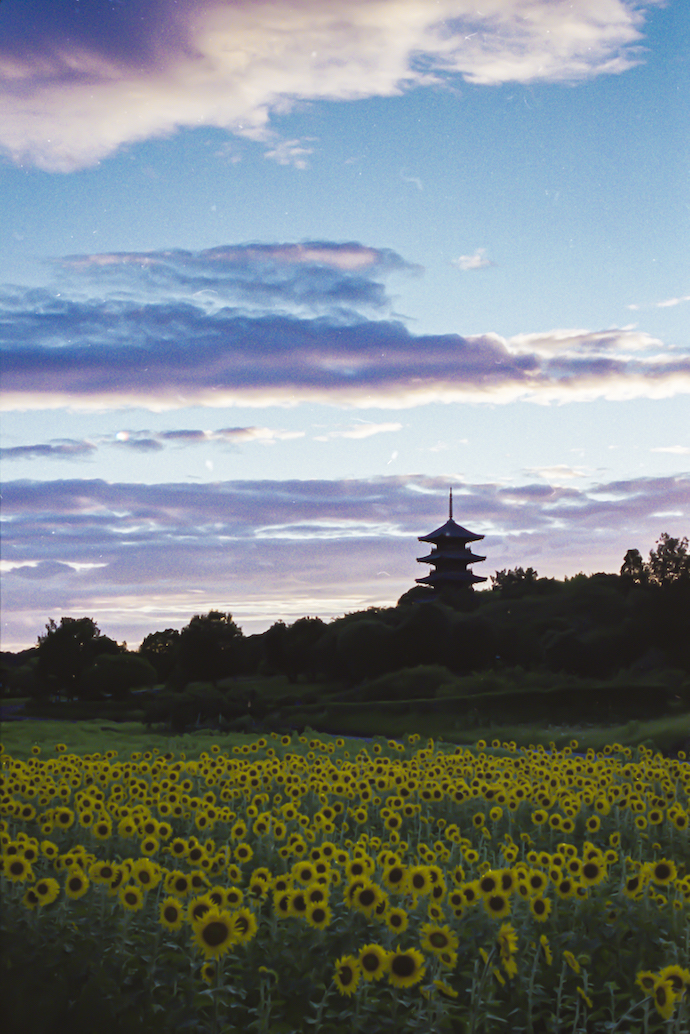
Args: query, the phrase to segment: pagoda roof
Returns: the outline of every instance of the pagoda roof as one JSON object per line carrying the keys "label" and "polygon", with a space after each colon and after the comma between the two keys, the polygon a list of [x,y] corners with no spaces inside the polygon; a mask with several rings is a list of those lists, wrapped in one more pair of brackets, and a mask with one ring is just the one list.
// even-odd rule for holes
{"label": "pagoda roof", "polygon": [[442,585],[464,584],[487,581],[486,577],[479,576],[470,571],[455,571],[451,572],[435,571],[422,578],[415,579],[416,583],[428,585],[435,587]]}
{"label": "pagoda roof", "polygon": [[440,551],[433,551],[425,557],[417,558],[417,562],[428,562],[435,565],[445,560],[458,560],[470,562],[476,562],[486,560],[485,556],[476,555],[467,549],[451,549]]}
{"label": "pagoda roof", "polygon": [[478,541],[484,538],[484,535],[479,535],[470,531],[456,523],[453,518],[449,518],[445,524],[425,536],[419,536],[417,541],[435,543],[439,541],[450,539],[463,542]]}

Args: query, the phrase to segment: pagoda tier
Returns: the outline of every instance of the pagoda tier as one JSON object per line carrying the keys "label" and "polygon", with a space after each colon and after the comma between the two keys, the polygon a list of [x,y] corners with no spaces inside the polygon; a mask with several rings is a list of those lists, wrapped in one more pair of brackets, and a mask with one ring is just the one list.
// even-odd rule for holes
{"label": "pagoda tier", "polygon": [[446,523],[428,535],[418,537],[419,542],[431,543],[437,547],[427,555],[416,561],[432,564],[434,569],[425,577],[416,579],[417,583],[430,586],[438,590],[469,588],[475,583],[487,581],[487,578],[476,575],[467,569],[469,564],[485,560],[485,557],[472,553],[467,544],[484,539],[483,535],[476,534],[457,524],[452,518],[452,488],[450,492],[449,518]]}

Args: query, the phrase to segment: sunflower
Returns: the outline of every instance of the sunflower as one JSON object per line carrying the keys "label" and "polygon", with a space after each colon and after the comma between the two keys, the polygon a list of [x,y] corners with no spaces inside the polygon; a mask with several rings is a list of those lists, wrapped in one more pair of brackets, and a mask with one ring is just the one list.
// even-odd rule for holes
{"label": "sunflower", "polygon": [[364,884],[356,889],[350,898],[351,906],[359,911],[369,919],[380,904],[384,901],[383,892],[378,885],[367,880]]}
{"label": "sunflower", "polygon": [[138,885],[134,884],[128,884],[120,888],[118,895],[121,905],[128,911],[137,911],[144,905],[144,893]]}
{"label": "sunflower", "polygon": [[165,890],[178,896],[183,898],[192,891],[192,886],[191,881],[188,875],[178,870],[172,870],[167,876],[165,882]]}
{"label": "sunflower", "polygon": [[389,952],[378,945],[374,944],[365,945],[360,951],[359,956],[359,963],[362,975],[366,981],[380,980],[387,971],[388,967]]}
{"label": "sunflower", "polygon": [[350,996],[354,993],[358,985],[361,973],[361,969],[357,958],[351,955],[345,955],[336,961],[336,967],[333,980],[338,990],[341,995]]}
{"label": "sunflower", "polygon": [[157,853],[160,847],[160,842],[155,836],[148,836],[140,843],[140,849],[143,855],[151,856]]}
{"label": "sunflower", "polygon": [[109,882],[108,896],[113,896],[118,893],[119,889],[125,878],[126,872],[125,868],[119,865],[114,867],[114,874],[113,879]]}
{"label": "sunflower", "polygon": [[432,952],[438,956],[445,951],[455,951],[458,947],[458,938],[448,925],[440,926],[436,924],[424,923],[421,928],[422,939],[420,943],[422,948],[427,951]]}
{"label": "sunflower", "polygon": [[135,861],[130,874],[132,880],[140,885],[143,889],[147,891],[156,887],[161,880],[162,876],[161,872],[158,866],[147,857],[143,857]]}
{"label": "sunflower", "polygon": [[576,896],[577,894],[578,882],[569,877],[564,877],[555,887],[557,895],[563,900]]}
{"label": "sunflower", "polygon": [[91,831],[96,838],[100,840],[106,840],[111,836],[112,830],[112,821],[107,817],[100,817],[91,827]]}
{"label": "sunflower", "polygon": [[329,906],[319,903],[308,904],[305,918],[309,925],[314,928],[323,930],[330,926],[332,919],[332,914]]}
{"label": "sunflower", "polygon": [[225,894],[226,906],[231,909],[235,909],[241,907],[244,900],[244,894],[241,888],[233,886],[225,889]]}
{"label": "sunflower", "polygon": [[59,896],[60,886],[58,881],[52,878],[43,878],[36,883],[32,888],[38,899],[39,906],[45,906],[50,904]]}
{"label": "sunflower", "polygon": [[233,853],[236,861],[241,864],[250,861],[253,856],[253,851],[250,845],[246,843],[241,843],[236,846]]}
{"label": "sunflower", "polygon": [[658,979],[669,980],[673,986],[673,990],[677,997],[681,997],[684,993],[687,987],[690,986],[690,970],[682,968],[678,965],[670,965],[659,971]]}
{"label": "sunflower", "polygon": [[178,837],[174,839],[170,845],[166,850],[175,857],[180,858],[186,858],[189,852],[189,846],[186,840]]}
{"label": "sunflower", "polygon": [[57,857],[59,853],[59,850],[56,844],[48,840],[43,840],[40,845],[41,851],[46,858],[53,859]]}
{"label": "sunflower", "polygon": [[677,870],[673,861],[669,861],[665,859],[661,859],[656,862],[649,865],[648,870],[649,875],[652,881],[658,885],[668,885],[677,877]]}
{"label": "sunflower", "polygon": [[461,886],[460,891],[466,904],[471,905],[476,904],[480,897],[478,883],[478,881],[472,881]]}
{"label": "sunflower", "polygon": [[548,915],[551,910],[551,898],[533,898],[530,904],[530,910],[534,918],[539,922],[546,922]]}
{"label": "sunflower", "polygon": [[255,937],[258,930],[258,924],[254,912],[246,906],[231,913],[233,922],[233,933],[235,938],[239,943],[246,944]]}
{"label": "sunflower", "polygon": [[637,873],[632,876],[627,878],[623,885],[623,892],[625,896],[631,900],[637,900],[642,896],[645,884],[645,874]]}
{"label": "sunflower", "polygon": [[68,870],[67,877],[65,883],[65,892],[68,897],[75,900],[83,896],[88,890],[90,883],[88,878],[82,870],[76,866]]}
{"label": "sunflower", "polygon": [[191,941],[202,954],[208,959],[217,959],[229,951],[237,939],[233,926],[233,916],[228,912],[214,907],[207,912],[199,922],[193,924],[194,933]]}
{"label": "sunflower", "polygon": [[489,896],[497,892],[500,888],[500,874],[494,870],[488,870],[479,880],[479,888],[480,894],[484,897]]}
{"label": "sunflower", "polygon": [[503,918],[511,913],[510,899],[508,895],[501,893],[496,893],[484,896],[483,903],[486,912],[494,918]]}
{"label": "sunflower", "polygon": [[170,931],[174,931],[179,929],[183,926],[184,920],[184,912],[177,897],[168,896],[159,906],[159,922]]}
{"label": "sunflower", "polygon": [[188,903],[186,911],[186,918],[191,923],[200,921],[203,917],[214,905],[206,895],[201,895],[194,898]]}
{"label": "sunflower", "polygon": [[57,827],[63,829],[69,829],[74,823],[75,819],[75,815],[73,811],[65,807],[61,807],[55,810],[54,822]]}
{"label": "sunflower", "polygon": [[563,950],[563,958],[576,975],[580,975],[581,969],[579,962],[575,957],[571,951],[567,950]]}
{"label": "sunflower", "polygon": [[581,872],[581,882],[587,886],[594,886],[599,884],[606,879],[606,868],[601,862],[595,859],[590,859],[583,864]]}
{"label": "sunflower", "polygon": [[546,964],[550,966],[553,961],[553,957],[548,939],[545,934],[542,934],[540,938],[540,944],[543,950]]}
{"label": "sunflower", "polygon": [[548,881],[546,874],[537,869],[532,869],[527,873],[526,883],[530,893],[533,894],[541,894],[546,888]]}
{"label": "sunflower", "polygon": [[658,977],[653,990],[653,998],[656,1009],[660,1016],[665,1020],[669,1020],[674,1011],[675,1003],[677,997],[671,980]]}
{"label": "sunflower", "polygon": [[382,881],[389,890],[395,892],[402,892],[405,884],[406,874],[406,868],[400,864],[394,864],[384,868],[382,876]]}
{"label": "sunflower", "polygon": [[384,915],[384,921],[389,930],[393,932],[402,933],[407,929],[409,923],[407,912],[401,908],[396,907],[387,909]]}
{"label": "sunflower", "polygon": [[389,953],[387,973],[389,982],[392,986],[399,988],[409,987],[420,982],[426,970],[423,955],[415,949],[409,949],[404,952],[397,948]]}
{"label": "sunflower", "polygon": [[511,955],[517,952],[518,944],[517,932],[511,924],[505,923],[500,927],[496,942],[502,958],[507,958]]}
{"label": "sunflower", "polygon": [[34,877],[30,863],[23,858],[23,855],[8,855],[3,864],[3,872],[6,877],[15,882],[23,882],[28,879],[33,881]]}

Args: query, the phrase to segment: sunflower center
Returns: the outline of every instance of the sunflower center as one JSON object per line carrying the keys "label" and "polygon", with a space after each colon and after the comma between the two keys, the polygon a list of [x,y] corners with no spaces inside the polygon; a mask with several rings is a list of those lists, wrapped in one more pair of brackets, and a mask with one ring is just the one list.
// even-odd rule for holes
{"label": "sunflower center", "polygon": [[394,958],[392,965],[392,970],[395,975],[403,978],[411,976],[415,971],[415,963],[414,959],[406,955],[399,955]]}
{"label": "sunflower center", "polygon": [[228,938],[230,934],[230,930],[227,924],[220,920],[216,920],[209,923],[203,930],[203,939],[205,943],[211,947],[217,947],[223,944]]}

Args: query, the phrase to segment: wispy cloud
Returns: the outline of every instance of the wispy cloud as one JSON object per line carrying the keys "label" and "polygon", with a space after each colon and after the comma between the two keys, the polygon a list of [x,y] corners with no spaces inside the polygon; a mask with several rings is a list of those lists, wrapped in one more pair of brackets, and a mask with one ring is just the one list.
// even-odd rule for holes
{"label": "wispy cloud", "polygon": [[464,271],[472,270],[490,267],[496,264],[487,258],[485,248],[479,248],[471,255],[462,255],[457,259],[451,260],[451,264]]}
{"label": "wispy cloud", "polygon": [[[383,282],[393,273],[418,275],[423,271],[390,249],[378,249],[354,242],[311,241],[298,243],[253,243],[221,246],[194,252],[179,249],[138,253],[102,253],[67,256],[54,262],[63,297],[91,295],[102,297],[104,291],[113,300],[146,302],[183,301],[210,313],[233,306],[235,316],[241,312],[279,312],[351,318],[353,313],[381,313],[390,311],[390,302]],[[31,297],[41,307],[39,294]]]}
{"label": "wispy cloud", "polygon": [[327,617],[377,604],[390,605],[420,577],[418,537],[443,523],[449,482],[457,488],[455,518],[484,537],[481,553],[488,558],[476,570],[486,575],[504,567],[533,566],[542,574],[561,577],[579,571],[618,570],[628,548],[639,548],[644,555],[662,532],[681,533],[690,516],[690,478],[686,476],[630,479],[579,488],[541,480],[520,485],[474,484],[451,477],[406,476],[340,480],[234,481],[209,484],[126,484],[79,479],[48,482],[16,481],[4,485],[4,618],[6,642],[32,643],[49,616],[92,614],[106,632],[133,643],[153,629],[185,624],[192,614],[214,607],[232,610],[246,632],[258,630],[281,618],[292,620],[306,612]]}
{"label": "wispy cloud", "polygon": [[398,431],[404,426],[400,423],[384,423],[376,424],[363,422],[351,425],[349,428],[333,430],[323,435],[314,436],[314,440],[321,441],[327,441],[336,438],[359,439],[364,439],[377,434]]}
{"label": "wispy cloud", "polygon": [[575,468],[565,464],[559,464],[550,466],[529,468],[524,468],[524,473],[529,474],[536,475],[544,479],[557,484],[563,479],[570,480],[576,478],[582,478],[588,475],[580,468]]}
{"label": "wispy cloud", "polygon": [[606,4],[557,0],[485,0],[479,9],[473,0],[380,0],[375,5],[366,0],[285,0],[277,6],[273,0],[204,0],[130,0],[126,3],[55,4],[54,0],[36,0],[31,4],[1,4],[0,80],[3,116],[0,126],[0,143],[13,160],[65,172],[95,164],[126,144],[168,135],[183,127],[214,126],[265,144],[272,158],[294,164],[304,161],[303,143],[279,138],[270,121],[302,100],[344,101],[397,95],[406,89],[438,85],[454,75],[474,84],[493,85],[508,82],[577,82],[604,74],[618,74],[640,62],[645,10],[661,0],[632,4],[623,0],[607,0]]}
{"label": "wispy cloud", "polygon": [[[257,426],[248,426],[210,430],[180,429],[156,432],[145,430],[124,430],[108,435],[96,435],[89,439],[62,441],[10,447],[0,449],[0,458],[7,460],[48,459],[64,460],[79,459],[92,455],[101,447],[113,446],[143,453],[158,452],[169,446],[185,447],[216,443],[234,446],[255,442],[265,445],[273,445],[278,441],[291,440],[305,437],[307,432]],[[381,425],[383,427],[397,429],[403,425]],[[364,437],[351,433],[350,437]]]}
{"label": "wispy cloud", "polygon": [[264,157],[284,166],[290,165],[303,170],[308,167],[307,157],[313,153],[313,148],[304,146],[305,142],[312,142],[315,138],[308,137],[301,139],[281,140],[274,147],[267,149],[264,153]]}
{"label": "wispy cloud", "polygon": [[690,455],[690,446],[673,445],[672,446],[658,447],[650,449],[651,452],[660,453],[668,453],[678,455]]}
{"label": "wispy cloud", "polygon": [[670,308],[690,301],[690,295],[686,295],[684,296],[674,297],[653,303],[651,306],[645,306],[635,303],[627,305],[628,310],[638,311],[643,308],[649,307],[662,308]]}
{"label": "wispy cloud", "polygon": [[0,458],[5,460],[46,459],[82,459],[90,456],[97,451],[97,446],[94,442],[87,440],[60,439],[47,443],[23,446],[4,447],[0,449]]}

